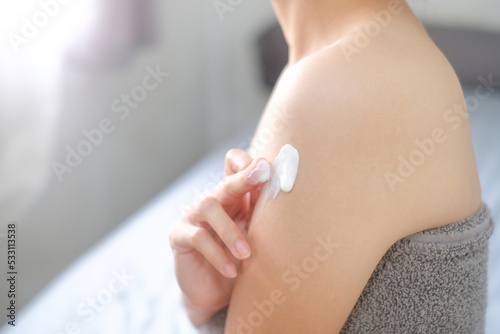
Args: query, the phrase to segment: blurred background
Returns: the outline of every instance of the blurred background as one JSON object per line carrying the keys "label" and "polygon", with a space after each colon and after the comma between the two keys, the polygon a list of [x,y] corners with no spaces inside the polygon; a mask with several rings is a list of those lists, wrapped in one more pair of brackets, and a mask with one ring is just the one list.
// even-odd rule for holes
{"label": "blurred background", "polygon": [[[266,66],[279,66],[263,52],[262,43],[283,43],[264,34],[277,24],[269,0],[215,1],[143,0],[20,0],[0,2],[0,242],[4,242],[8,222],[17,222],[18,253],[18,306],[23,307],[60,272],[168,186],[201,158],[237,136],[244,145],[256,123],[270,93],[273,75],[263,70]],[[419,1],[410,0],[410,4],[425,23],[432,27],[456,29],[458,35],[463,31],[485,33],[498,45],[500,2],[489,0],[468,1],[464,0]],[[463,84],[472,87],[480,72],[471,72]],[[500,71],[499,60],[496,68],[479,70],[484,75]],[[450,34],[436,34],[446,44]],[[460,65],[467,71],[468,65],[487,65],[478,62]],[[3,301],[5,284],[2,278],[0,287]],[[5,248],[2,243],[1,263],[3,268]],[[461,54],[447,55],[461,60]]]}
{"label": "blurred background", "polygon": [[[7,221],[18,222],[20,287],[19,302],[22,306],[62,269],[163,189],[198,159],[228,138],[256,123],[269,91],[261,83],[260,73],[255,70],[258,55],[255,51],[255,36],[274,19],[269,3],[245,1],[232,12],[225,12],[222,22],[211,1],[112,0],[34,1],[23,0],[15,3],[0,3],[1,41],[0,52],[0,217],[1,233],[5,233]],[[105,135],[100,146],[92,145],[91,153],[74,168],[52,167],[54,161],[66,166],[67,145],[76,151],[79,143],[86,138],[81,131],[97,129],[103,119],[110,119],[115,130]],[[32,19],[43,10],[40,3],[55,4],[55,15],[30,39],[13,38],[14,44],[8,37],[9,32],[22,36],[26,20],[42,23],[44,19]],[[132,96],[134,88],[143,86],[143,79],[149,74],[148,68],[169,74],[143,98],[140,89]],[[130,95],[132,108],[122,101],[122,94]],[[129,112],[113,112],[119,107],[128,108]],[[121,101],[113,109],[112,104],[117,99]],[[155,85],[155,79],[150,79],[149,86]]]}

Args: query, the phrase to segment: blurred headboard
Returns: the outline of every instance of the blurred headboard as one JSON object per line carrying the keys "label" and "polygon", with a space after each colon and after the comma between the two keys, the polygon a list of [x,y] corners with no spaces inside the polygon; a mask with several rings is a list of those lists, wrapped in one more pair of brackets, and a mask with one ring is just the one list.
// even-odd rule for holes
{"label": "blurred headboard", "polygon": [[[479,76],[487,77],[492,74],[494,81],[500,81],[500,34],[491,32],[479,31],[463,28],[456,28],[428,26],[426,28],[430,36],[446,56],[455,70],[462,85],[477,85]],[[264,31],[259,38],[258,42],[264,81],[267,86],[271,88],[273,87],[281,71],[286,64],[288,48],[279,25],[276,24]]]}

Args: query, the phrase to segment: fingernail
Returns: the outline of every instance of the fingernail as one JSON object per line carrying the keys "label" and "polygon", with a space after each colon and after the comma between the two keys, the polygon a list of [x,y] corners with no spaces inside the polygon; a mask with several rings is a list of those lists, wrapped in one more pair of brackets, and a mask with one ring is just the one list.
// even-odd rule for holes
{"label": "fingernail", "polygon": [[237,275],[236,269],[234,265],[229,263],[225,265],[223,269],[226,274],[231,277],[236,277]]}
{"label": "fingernail", "polygon": [[270,177],[271,171],[271,167],[269,163],[265,160],[261,160],[247,178],[250,183],[255,185],[262,182],[266,182]]}
{"label": "fingernail", "polygon": [[249,247],[247,243],[241,239],[238,239],[235,243],[235,248],[237,252],[242,258],[246,258],[250,255],[250,251]]}

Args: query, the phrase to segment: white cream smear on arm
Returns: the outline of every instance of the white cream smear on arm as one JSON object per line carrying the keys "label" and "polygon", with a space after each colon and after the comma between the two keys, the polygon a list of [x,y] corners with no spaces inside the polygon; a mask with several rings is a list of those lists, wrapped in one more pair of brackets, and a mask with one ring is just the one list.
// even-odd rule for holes
{"label": "white cream smear on arm", "polygon": [[286,192],[290,192],[293,188],[298,170],[299,162],[299,153],[292,145],[286,144],[281,149],[278,155],[273,162],[271,166],[271,174],[269,179],[262,189],[261,195],[263,199],[266,203],[270,198],[275,199],[278,195],[280,191]]}

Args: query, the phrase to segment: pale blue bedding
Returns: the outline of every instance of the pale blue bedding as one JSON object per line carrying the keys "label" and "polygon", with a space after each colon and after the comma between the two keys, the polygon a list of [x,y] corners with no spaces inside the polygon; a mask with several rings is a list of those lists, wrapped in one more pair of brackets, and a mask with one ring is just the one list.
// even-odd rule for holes
{"label": "pale blue bedding", "polygon": [[[179,290],[174,276],[172,258],[167,236],[170,225],[179,217],[183,208],[196,196],[215,183],[222,173],[224,155],[227,149],[239,145],[248,133],[214,152],[201,161],[180,179],[147,205],[97,246],[89,251],[59,276],[17,316],[17,327],[5,326],[0,330],[0,334],[27,333],[57,334],[71,332],[80,327],[81,333],[124,334],[186,334],[195,333],[179,304]],[[500,93],[482,102],[479,109],[471,113],[471,127],[483,192],[483,199],[491,208],[494,221],[500,223]],[[500,228],[496,228],[490,240],[488,305],[486,334],[500,333]],[[466,94],[474,94],[471,89]]]}

